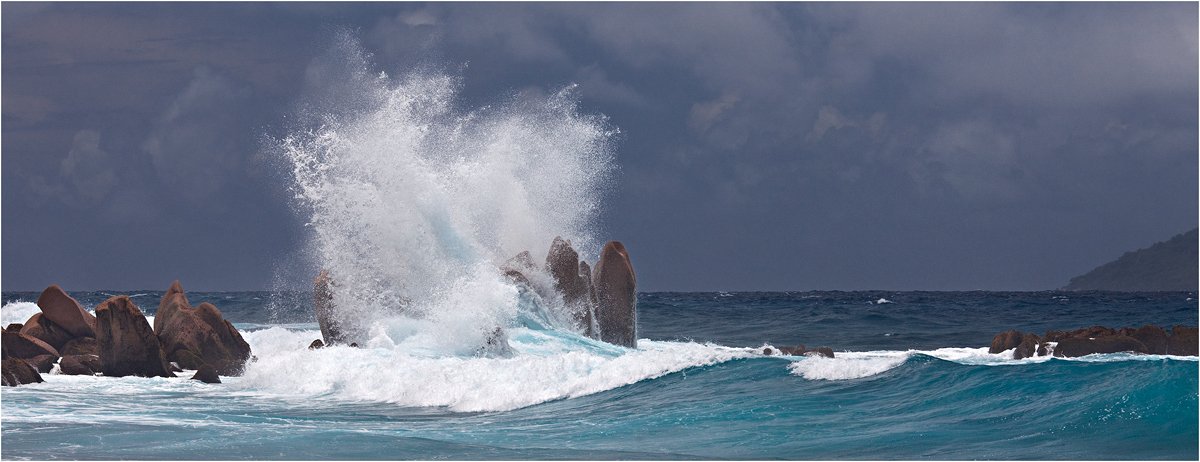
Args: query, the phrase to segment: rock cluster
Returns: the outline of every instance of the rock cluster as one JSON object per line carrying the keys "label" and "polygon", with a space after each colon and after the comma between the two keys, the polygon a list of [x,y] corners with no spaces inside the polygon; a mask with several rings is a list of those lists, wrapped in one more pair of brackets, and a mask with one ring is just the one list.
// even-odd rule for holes
{"label": "rock cluster", "polygon": [[805,356],[814,356],[830,358],[836,357],[831,347],[820,347],[809,349],[801,344],[791,347],[784,346],[775,348],[769,347],[764,348],[762,352],[765,356],[778,355]]}
{"label": "rock cluster", "polygon": [[58,373],[66,375],[82,375],[174,377],[174,361],[194,370],[206,367],[217,374],[237,375],[250,355],[249,346],[215,306],[205,303],[193,309],[189,304],[177,280],[164,295],[153,328],[135,303],[128,296],[114,296],[98,305],[93,316],[57,285],[49,286],[36,301],[41,311],[22,324],[11,324],[3,332],[4,386],[41,382],[40,373],[49,373],[58,365]]}
{"label": "rock cluster", "polygon": [[1170,334],[1159,326],[1147,325],[1139,328],[1127,327],[1118,329],[1096,326],[1069,331],[1047,331],[1044,336],[1012,330],[999,333],[994,337],[988,352],[994,354],[1013,349],[1013,359],[1021,359],[1036,356],[1077,357],[1092,354],[1126,352],[1144,354],[1196,356],[1198,347],[1197,327],[1175,326],[1170,329]]}

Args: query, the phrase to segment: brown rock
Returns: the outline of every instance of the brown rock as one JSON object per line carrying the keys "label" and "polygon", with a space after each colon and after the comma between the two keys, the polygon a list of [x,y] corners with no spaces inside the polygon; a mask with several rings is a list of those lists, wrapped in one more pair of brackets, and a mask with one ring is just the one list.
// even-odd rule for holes
{"label": "brown rock", "polygon": [[3,358],[18,358],[27,359],[42,355],[51,355],[55,357],[60,356],[58,351],[52,346],[37,338],[24,334],[5,331],[1,333],[2,342]]}
{"label": "brown rock", "polygon": [[163,358],[159,341],[140,309],[126,296],[114,296],[99,305],[96,309],[96,338],[102,372],[107,376],[123,376],[134,375],[150,377],[174,377],[169,371]]}
{"label": "brown rock", "polygon": [[239,375],[244,364],[250,358],[250,348],[236,329],[226,320],[215,306],[206,302],[194,308],[190,306],[179,282],[175,280],[164,296],[156,313],[154,330],[161,344],[167,360],[178,362],[182,367],[191,368],[182,358],[184,350],[200,358],[202,362],[211,365],[220,373],[226,375]]}
{"label": "brown rock", "polygon": [[182,368],[190,370],[197,370],[206,364],[203,359],[188,350],[178,350],[172,357],[172,362]]}
{"label": "brown rock", "polygon": [[1197,327],[1190,327],[1177,325],[1172,328],[1171,336],[1168,339],[1168,354],[1183,356],[1198,356],[1198,331]]}
{"label": "brown rock", "polygon": [[1138,340],[1127,336],[1110,335],[1092,338],[1078,336],[1066,338],[1059,341],[1053,352],[1054,356],[1063,357],[1078,357],[1092,354],[1125,352],[1146,353],[1146,346]]}
{"label": "brown rock", "polygon": [[591,336],[592,330],[592,314],[594,307],[590,277],[592,272],[585,262],[580,261],[577,253],[571,246],[570,242],[564,240],[560,237],[555,237],[547,256],[546,271],[553,277],[555,290],[561,295],[565,306],[571,313],[577,327],[587,335]]}
{"label": "brown rock", "polygon": [[834,358],[834,354],[833,350],[829,347],[819,347],[814,349],[808,350],[803,353],[806,356],[816,356],[830,358]]}
{"label": "brown rock", "polygon": [[770,347],[766,347],[762,350],[762,354],[766,356],[771,356],[773,353],[771,348]]}
{"label": "brown rock", "polygon": [[5,331],[16,333],[20,332],[21,328],[22,330],[23,324],[21,323],[10,323],[5,329]]}
{"label": "brown rock", "polygon": [[601,341],[636,349],[637,331],[637,311],[636,276],[626,249],[622,243],[610,240],[603,248],[594,270],[593,283],[597,294],[596,319]]}
{"label": "brown rock", "polygon": [[98,355],[98,344],[95,338],[89,337],[80,337],[69,341],[60,349],[60,353],[64,356],[73,355]]}
{"label": "brown rock", "polygon": [[15,386],[33,383],[40,383],[44,381],[36,370],[24,360],[16,358],[7,358],[0,362],[0,376],[2,376],[0,383],[5,386]]}
{"label": "brown rock", "polygon": [[24,324],[20,331],[20,333],[39,339],[53,347],[60,349],[75,336],[45,317],[43,313],[36,313]]}
{"label": "brown rock", "polygon": [[59,362],[59,366],[61,374],[66,375],[93,375],[102,371],[101,362],[98,355],[70,355],[64,356]]}
{"label": "brown rock", "polygon": [[1167,354],[1168,348],[1168,337],[1165,331],[1161,327],[1150,325],[1146,325],[1138,329],[1125,328],[1121,329],[1121,332],[1131,331],[1127,335],[1138,340],[1146,346],[1146,353],[1160,355]]}
{"label": "brown rock", "polygon": [[191,379],[192,380],[198,380],[202,382],[211,384],[222,383],[217,372],[212,366],[206,364],[201,367]]}
{"label": "brown rock", "polygon": [[1040,339],[1036,334],[1028,333],[1022,336],[1022,340],[1015,348],[1013,355],[1013,359],[1021,359],[1034,356],[1038,349],[1040,343]]}
{"label": "brown rock", "polygon": [[314,349],[318,349],[324,347],[324,346],[323,342],[319,339],[315,339],[308,347],[308,349],[312,350]]}
{"label": "brown rock", "polygon": [[39,307],[48,319],[76,337],[95,337],[95,330],[96,318],[81,307],[78,302],[67,294],[57,285],[51,285],[44,290],[37,301]]}
{"label": "brown rock", "polygon": [[24,360],[33,367],[40,373],[49,373],[53,368],[59,358],[56,356],[45,354],[30,358]]}
{"label": "brown rock", "polygon": [[989,349],[989,354],[994,354],[1015,348],[1022,342],[1024,336],[1020,331],[1014,330],[1009,330],[996,335],[993,340]]}
{"label": "brown rock", "polygon": [[782,346],[777,348],[782,355],[791,355],[796,356],[803,355],[807,350],[804,345],[800,344],[792,347]]}
{"label": "brown rock", "polygon": [[333,301],[334,297],[333,288],[333,281],[327,270],[322,270],[314,281],[315,312],[325,344],[330,345],[346,342],[334,309]]}

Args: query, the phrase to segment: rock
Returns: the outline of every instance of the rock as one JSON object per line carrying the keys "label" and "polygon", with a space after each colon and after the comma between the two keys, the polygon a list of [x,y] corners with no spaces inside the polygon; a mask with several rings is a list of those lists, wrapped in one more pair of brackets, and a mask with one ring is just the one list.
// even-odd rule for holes
{"label": "rock", "polygon": [[519,253],[515,256],[507,261],[503,266],[504,269],[511,269],[523,272],[536,269],[536,265],[534,263],[530,252],[527,250]]}
{"label": "rock", "polygon": [[201,367],[191,379],[192,380],[198,380],[202,382],[211,384],[222,383],[216,371],[212,366],[206,364]]}
{"label": "rock", "polygon": [[250,348],[236,329],[222,315],[219,309],[207,302],[193,308],[189,303],[179,281],[174,281],[163,298],[155,317],[154,330],[165,352],[167,361],[176,361],[183,367],[192,368],[181,359],[182,352],[186,351],[200,358],[202,362],[211,365],[218,373],[226,375],[239,375],[244,364],[250,356]]}
{"label": "rock", "polygon": [[1146,349],[1146,353],[1151,354],[1162,355],[1167,354],[1169,341],[1167,334],[1162,328],[1151,325],[1146,325],[1138,329],[1125,328],[1121,329],[1121,333],[1136,339],[1145,345]]}
{"label": "rock", "polygon": [[159,341],[140,309],[126,296],[114,296],[99,305],[96,309],[96,338],[101,368],[104,375],[118,377],[132,375],[151,377],[175,377],[169,371],[164,360]]}
{"label": "rock", "polygon": [[315,339],[308,347],[308,349],[312,350],[314,349],[318,349],[324,347],[324,346],[323,342],[319,339]]}
{"label": "rock", "polygon": [[348,345],[353,348],[357,348],[360,346],[356,343],[353,342]]}
{"label": "rock", "polygon": [[24,360],[33,367],[40,373],[49,373],[53,368],[59,358],[56,356],[45,354],[26,359]]}
{"label": "rock", "polygon": [[1125,352],[1146,353],[1146,345],[1131,337],[1115,335],[1092,338],[1078,336],[1066,338],[1059,341],[1053,352],[1054,356],[1061,357],[1078,357],[1092,354]]}
{"label": "rock", "polygon": [[179,350],[173,357],[173,363],[178,365],[181,368],[191,370],[197,370],[206,364],[204,360],[190,351],[191,350]]}
{"label": "rock", "polygon": [[803,355],[805,351],[808,351],[804,345],[800,344],[792,347],[782,346],[777,348],[780,354],[785,355],[789,355],[796,356]]}
{"label": "rock", "polygon": [[603,248],[594,270],[593,281],[597,296],[597,303],[595,311],[596,323],[599,328],[600,339],[605,342],[636,349],[637,331],[637,310],[636,277],[626,249],[621,242],[609,241]]}
{"label": "rock", "polygon": [[768,347],[766,347],[762,350],[762,354],[766,356],[770,356],[774,353],[773,352],[772,348]]}
{"label": "rock", "polygon": [[1037,352],[1041,339],[1035,334],[1027,333],[1022,336],[1021,342],[1015,347],[1013,354],[1013,359],[1022,359],[1034,356]]}
{"label": "rock", "polygon": [[89,337],[80,337],[69,341],[60,349],[60,353],[64,356],[73,355],[98,355],[98,344],[95,338]]}
{"label": "rock", "polygon": [[88,354],[86,355],[69,355],[63,356],[59,363],[60,373],[64,375],[93,375],[100,372],[102,368],[99,356]]}
{"label": "rock", "polygon": [[16,386],[26,384],[44,382],[39,373],[29,364],[25,360],[17,358],[8,358],[0,362],[0,375],[2,375],[2,385],[7,386]]}
{"label": "rock", "polygon": [[22,323],[10,323],[5,329],[5,331],[16,333],[18,333],[22,329],[23,325]]}
{"label": "rock", "polygon": [[1198,356],[1198,331],[1197,327],[1189,327],[1176,325],[1172,328],[1171,335],[1168,339],[1168,354],[1184,356]]}
{"label": "rock", "polygon": [[60,356],[59,352],[54,347],[39,339],[25,334],[4,331],[0,333],[2,340],[3,358],[20,358],[24,359],[33,358],[42,355],[51,355],[55,357]]}
{"label": "rock", "polygon": [[554,282],[554,289],[561,295],[564,305],[570,312],[577,327],[586,334],[590,334],[592,321],[593,304],[589,293],[591,285],[582,273],[583,268],[587,268],[588,277],[590,277],[590,271],[585,262],[581,262],[578,257],[578,253],[573,249],[569,241],[565,241],[560,237],[555,237],[547,255],[546,270],[551,276]]}
{"label": "rock", "polygon": [[344,343],[345,339],[334,311],[333,300],[333,282],[327,270],[322,270],[314,281],[314,294],[316,315],[325,345],[332,345],[338,343]]}
{"label": "rock", "polygon": [[816,356],[830,358],[834,358],[834,354],[833,350],[829,347],[819,347],[814,349],[805,351],[803,354],[806,356]]}
{"label": "rock", "polygon": [[57,285],[51,285],[43,291],[36,303],[46,318],[59,326],[76,337],[95,337],[96,318],[81,307],[78,302],[67,294]]}
{"label": "rock", "polygon": [[43,313],[36,313],[27,320],[21,329],[20,333],[36,338],[60,350],[69,341],[76,337],[61,327],[46,318]]}
{"label": "rock", "polygon": [[1023,335],[1020,331],[1014,330],[1009,330],[996,335],[993,339],[989,351],[990,354],[995,354],[1015,348],[1023,341]]}

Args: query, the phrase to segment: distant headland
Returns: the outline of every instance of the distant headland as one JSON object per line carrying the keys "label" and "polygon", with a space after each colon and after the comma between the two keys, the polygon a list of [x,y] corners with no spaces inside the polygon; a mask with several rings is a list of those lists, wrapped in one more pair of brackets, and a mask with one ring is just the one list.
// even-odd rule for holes
{"label": "distant headland", "polygon": [[1063,290],[1155,291],[1196,291],[1198,274],[1198,229],[1179,234],[1166,241],[1156,243],[1149,247],[1125,253],[1120,258],[1100,266],[1085,274],[1071,279]]}

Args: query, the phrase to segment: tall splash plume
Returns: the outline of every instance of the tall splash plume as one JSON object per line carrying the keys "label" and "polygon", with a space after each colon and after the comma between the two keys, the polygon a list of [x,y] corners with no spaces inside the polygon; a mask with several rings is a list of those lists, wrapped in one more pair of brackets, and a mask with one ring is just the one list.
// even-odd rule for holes
{"label": "tall splash plume", "polygon": [[416,71],[397,77],[372,72],[370,61],[355,39],[343,35],[331,52],[308,69],[310,80],[320,80],[302,106],[300,119],[314,122],[279,141],[277,146],[292,167],[297,205],[311,219],[313,257],[333,275],[338,316],[371,332],[359,332],[362,338],[378,337],[381,320],[400,312],[405,317],[428,321],[446,348],[477,346],[496,327],[512,323],[518,313],[518,289],[501,276],[500,265],[520,251],[544,252],[555,235],[565,236],[582,249],[598,248],[592,234],[603,191],[613,172],[611,145],[615,132],[603,117],[580,114],[569,88],[539,100],[513,98],[497,105],[468,110],[456,107],[460,79],[440,72]]}

